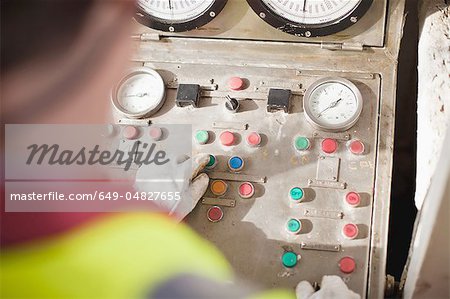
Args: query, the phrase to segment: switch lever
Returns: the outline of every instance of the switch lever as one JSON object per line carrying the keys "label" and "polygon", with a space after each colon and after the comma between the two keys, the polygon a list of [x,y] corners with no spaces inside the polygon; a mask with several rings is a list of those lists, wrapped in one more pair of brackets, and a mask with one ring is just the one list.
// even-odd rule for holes
{"label": "switch lever", "polygon": [[240,105],[238,100],[234,98],[231,98],[228,94],[226,97],[227,101],[225,103],[225,107],[228,112],[232,113],[236,113],[239,109]]}

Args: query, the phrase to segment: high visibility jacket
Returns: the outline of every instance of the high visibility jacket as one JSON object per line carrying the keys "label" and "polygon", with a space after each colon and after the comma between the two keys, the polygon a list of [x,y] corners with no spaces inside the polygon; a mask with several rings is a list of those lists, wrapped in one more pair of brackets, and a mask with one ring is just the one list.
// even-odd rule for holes
{"label": "high visibility jacket", "polygon": [[[198,235],[186,225],[176,223],[164,215],[153,213],[141,214],[112,214],[84,224],[61,235],[26,244],[15,245],[2,252],[1,269],[1,298],[151,298],[158,288],[177,276],[185,274],[193,275],[216,281],[226,282],[232,280],[232,270],[222,254],[210,243]],[[283,290],[276,290],[262,294],[257,294],[255,298],[291,298],[293,293]]]}

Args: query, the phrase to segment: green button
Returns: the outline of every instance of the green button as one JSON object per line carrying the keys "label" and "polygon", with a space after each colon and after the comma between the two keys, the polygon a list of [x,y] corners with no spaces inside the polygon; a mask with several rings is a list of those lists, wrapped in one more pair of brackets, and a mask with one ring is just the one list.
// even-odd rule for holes
{"label": "green button", "polygon": [[297,262],[297,254],[296,254],[293,252],[285,252],[282,257],[282,262],[285,267],[291,268],[295,266],[296,266]]}
{"label": "green button", "polygon": [[216,162],[216,157],[213,155],[209,155],[209,161],[206,165],[206,167],[211,168],[215,166]]}
{"label": "green button", "polygon": [[300,151],[308,150],[310,146],[310,142],[309,142],[308,138],[304,137],[297,137],[295,140],[295,148]]}
{"label": "green button", "polygon": [[202,130],[200,130],[196,132],[195,137],[196,141],[200,144],[205,144],[207,143],[209,139],[209,135],[208,131]]}
{"label": "green button", "polygon": [[301,201],[303,199],[304,193],[303,189],[298,187],[295,187],[290,190],[290,196],[293,200],[297,201]]}
{"label": "green button", "polygon": [[296,233],[300,231],[301,229],[301,222],[299,220],[295,219],[290,219],[287,223],[287,227],[288,231],[293,232],[291,233]]}

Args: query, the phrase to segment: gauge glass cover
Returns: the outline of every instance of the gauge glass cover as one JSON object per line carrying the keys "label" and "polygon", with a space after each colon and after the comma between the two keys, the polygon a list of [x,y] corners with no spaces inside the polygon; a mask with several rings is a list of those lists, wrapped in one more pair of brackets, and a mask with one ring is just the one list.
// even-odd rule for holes
{"label": "gauge glass cover", "polygon": [[246,0],[258,16],[273,27],[290,34],[302,37],[313,37],[330,35],[346,29],[356,23],[370,8],[374,0]]}
{"label": "gauge glass cover", "polygon": [[319,129],[329,131],[344,131],[350,128],[357,122],[362,111],[363,102],[362,101],[362,96],[358,88],[351,82],[342,78],[324,78],[314,83],[310,86],[305,94],[303,105],[306,118],[313,126]]}
{"label": "gauge glass cover", "polygon": [[114,92],[112,100],[116,109],[127,117],[135,118],[139,118],[150,115],[157,112],[161,107],[165,99],[165,86],[162,78],[155,70],[148,68],[139,68],[131,71],[128,75],[123,78]]}

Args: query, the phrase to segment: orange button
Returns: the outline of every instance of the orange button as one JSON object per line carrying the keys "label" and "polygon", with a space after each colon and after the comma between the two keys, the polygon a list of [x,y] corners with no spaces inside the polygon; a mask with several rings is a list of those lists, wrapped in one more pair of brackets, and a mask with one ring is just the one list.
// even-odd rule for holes
{"label": "orange button", "polygon": [[224,181],[220,180],[214,180],[216,181],[212,181],[210,188],[212,193],[217,196],[220,196],[225,194],[228,188],[228,186]]}

